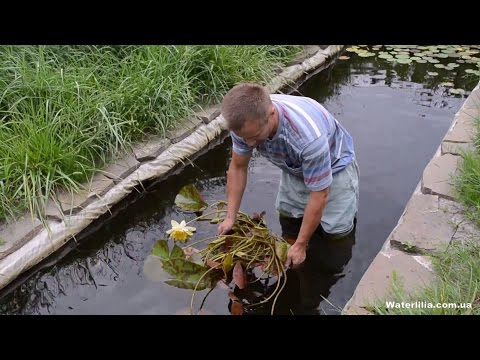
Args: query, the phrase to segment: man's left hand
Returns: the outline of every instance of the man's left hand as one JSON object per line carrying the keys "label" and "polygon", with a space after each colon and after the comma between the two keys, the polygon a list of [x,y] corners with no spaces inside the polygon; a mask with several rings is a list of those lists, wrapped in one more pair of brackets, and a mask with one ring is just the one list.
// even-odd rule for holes
{"label": "man's left hand", "polygon": [[287,269],[291,264],[292,267],[296,267],[303,263],[306,257],[306,244],[302,244],[297,242],[295,242],[289,249],[285,266],[286,266]]}

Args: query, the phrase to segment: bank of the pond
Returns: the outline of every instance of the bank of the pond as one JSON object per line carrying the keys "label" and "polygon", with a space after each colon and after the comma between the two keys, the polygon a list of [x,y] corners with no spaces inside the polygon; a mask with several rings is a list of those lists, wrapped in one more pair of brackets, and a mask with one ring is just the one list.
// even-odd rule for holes
{"label": "bank of the pond", "polygon": [[[220,137],[226,134],[225,122],[219,111],[219,106],[213,106],[181,121],[173,131],[169,131],[164,139],[152,138],[146,142],[134,145],[127,156],[110,164],[98,173],[73,196],[65,193],[57,193],[57,204],[50,204],[45,212],[46,224],[26,214],[16,222],[0,226],[0,290],[20,275],[59,249],[95,220],[109,212],[111,207],[119,202],[133,191],[139,190],[148,183],[168,175],[183,164],[188,162],[210,144]],[[314,46],[306,47],[301,57],[297,59],[267,83],[271,92],[276,92],[287,86],[292,86],[310,73],[327,65],[342,49],[342,45],[331,45],[326,47]],[[60,210],[58,204],[62,205]]]}
{"label": "bank of the pond", "polygon": [[[406,294],[414,294],[431,285],[437,276],[428,255],[436,251],[443,251],[448,244],[462,244],[480,237],[480,230],[466,217],[464,208],[460,203],[454,190],[454,177],[461,166],[463,152],[472,150],[475,132],[474,119],[480,118],[480,82],[465,101],[455,116],[452,124],[442,141],[437,151],[424,170],[422,178],[411,197],[397,225],[390,234],[380,251],[366,271],[357,286],[353,295],[344,308],[342,313],[347,315],[372,314],[372,308],[379,300],[393,303],[381,305],[397,307],[406,306],[410,308],[421,307],[426,310],[428,306],[438,306],[438,304],[429,304],[421,298],[407,304],[394,303],[397,299],[390,298],[393,286],[401,284]],[[458,303],[469,303],[473,299],[458,299]],[[461,306],[458,304],[440,304],[440,306]]]}

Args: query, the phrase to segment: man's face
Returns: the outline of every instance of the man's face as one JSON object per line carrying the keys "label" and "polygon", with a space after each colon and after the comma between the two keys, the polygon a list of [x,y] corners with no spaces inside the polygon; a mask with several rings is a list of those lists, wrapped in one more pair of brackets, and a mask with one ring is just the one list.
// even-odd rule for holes
{"label": "man's face", "polygon": [[275,109],[272,105],[268,115],[267,119],[250,119],[245,122],[243,126],[239,131],[235,131],[235,134],[239,136],[245,140],[250,147],[255,147],[263,143],[271,134],[275,126]]}
{"label": "man's face", "polygon": [[269,136],[270,132],[269,121],[265,122],[261,125],[260,121],[251,120],[247,120],[244,125],[239,131],[235,131],[236,135],[237,135],[244,139],[249,146],[254,147],[258,146],[266,140]]}

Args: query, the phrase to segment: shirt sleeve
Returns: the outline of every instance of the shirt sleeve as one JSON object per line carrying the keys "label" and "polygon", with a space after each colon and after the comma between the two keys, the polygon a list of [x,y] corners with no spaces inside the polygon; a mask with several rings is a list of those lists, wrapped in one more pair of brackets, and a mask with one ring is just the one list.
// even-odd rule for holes
{"label": "shirt sleeve", "polygon": [[312,191],[320,191],[329,187],[332,182],[332,178],[331,161],[328,141],[326,136],[320,136],[304,148],[302,152],[302,169],[304,178],[304,182],[307,188]]}
{"label": "shirt sleeve", "polygon": [[251,155],[253,150],[253,147],[248,146],[248,145],[243,139],[232,132],[230,132],[230,134],[232,141],[232,147],[233,151],[240,155]]}

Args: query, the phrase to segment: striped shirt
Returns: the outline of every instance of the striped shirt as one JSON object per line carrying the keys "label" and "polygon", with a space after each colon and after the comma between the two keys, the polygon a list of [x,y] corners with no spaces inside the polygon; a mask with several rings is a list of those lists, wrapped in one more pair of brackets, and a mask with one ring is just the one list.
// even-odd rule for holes
{"label": "striped shirt", "polygon": [[[275,165],[287,172],[303,179],[307,188],[312,191],[320,191],[330,186],[332,179],[332,175],[344,169],[355,157],[352,137],[340,123],[320,104],[312,98],[278,94],[272,94],[271,99],[279,114],[279,119],[277,131],[274,137],[266,140],[257,146],[257,151]],[[241,155],[251,155],[253,149],[241,138],[232,132],[233,151]]]}

